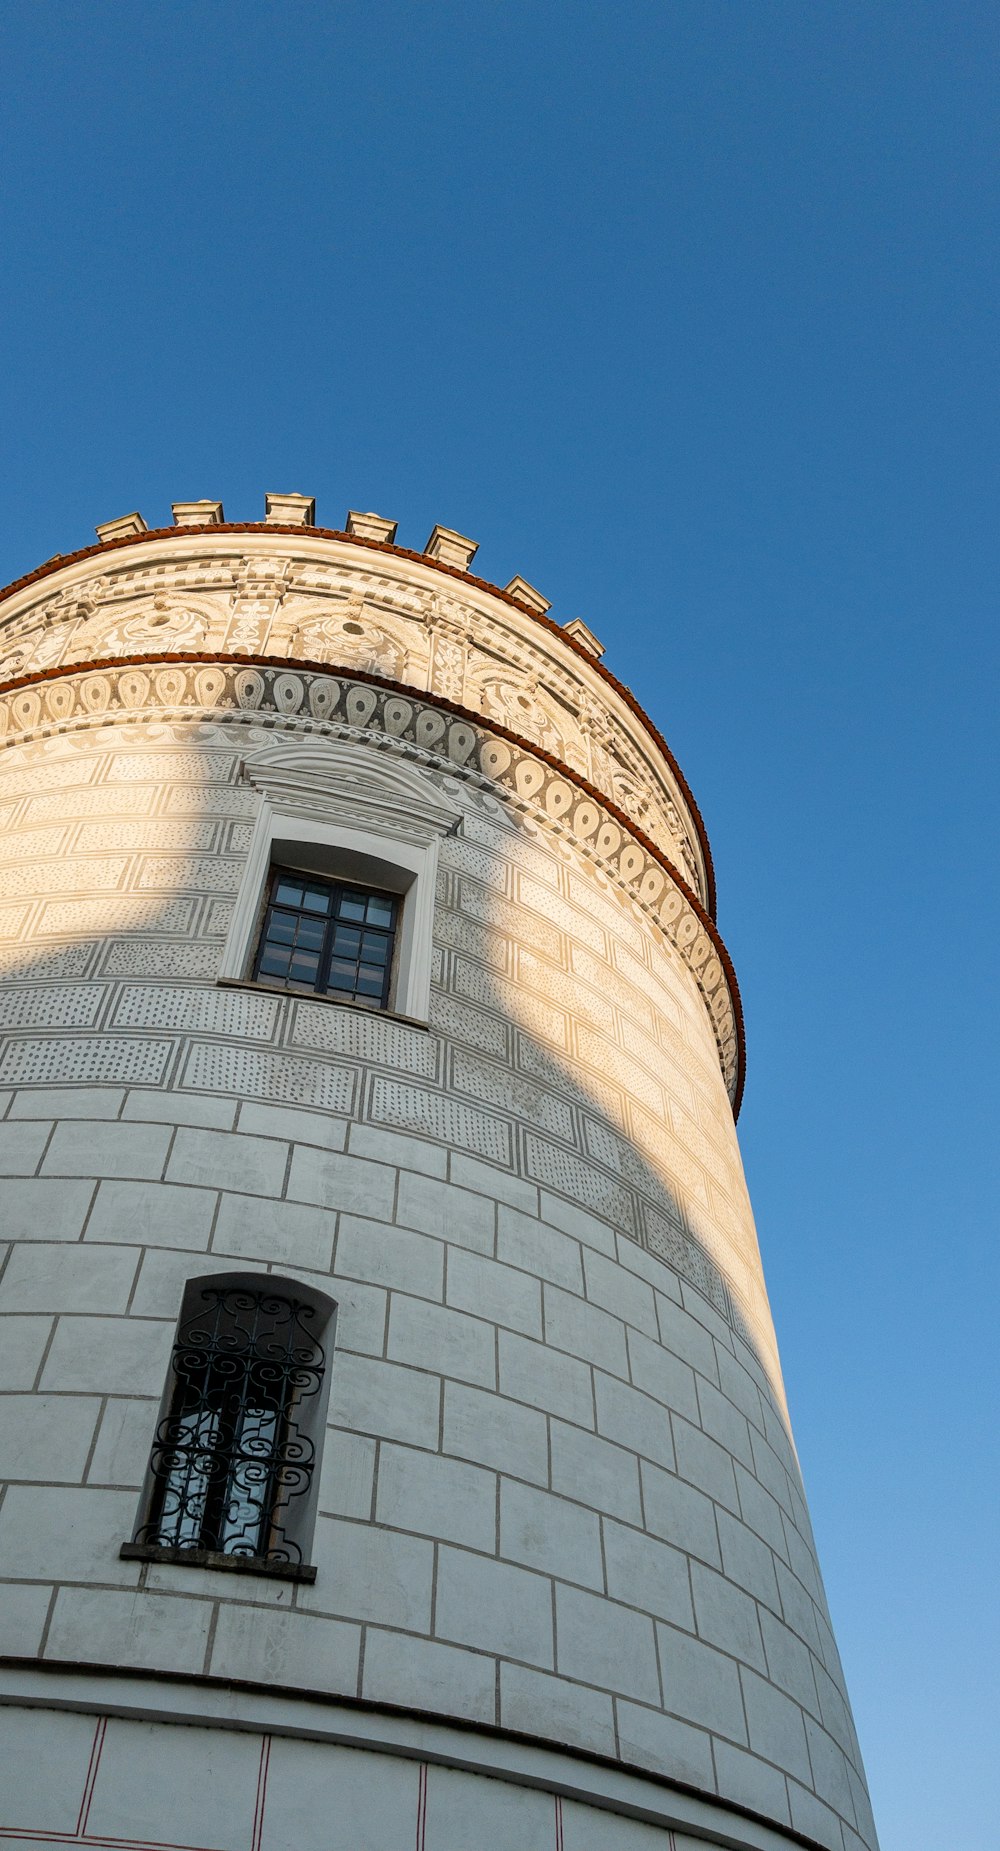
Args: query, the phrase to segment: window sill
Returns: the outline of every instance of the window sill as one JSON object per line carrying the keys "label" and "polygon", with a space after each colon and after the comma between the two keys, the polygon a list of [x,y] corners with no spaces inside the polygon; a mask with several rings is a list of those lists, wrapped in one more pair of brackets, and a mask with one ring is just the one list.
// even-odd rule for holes
{"label": "window sill", "polygon": [[318,1574],[315,1565],[270,1562],[265,1559],[227,1554],[219,1551],[181,1548],[131,1542],[122,1543],[119,1553],[120,1559],[171,1564],[183,1567],[218,1570],[231,1573],[256,1575],[281,1580],[314,1583]]}
{"label": "window sill", "polygon": [[400,1023],[429,1033],[429,1022],[391,1009],[373,1008],[346,998],[241,978],[219,977],[216,981],[217,987],[229,988],[265,994],[347,1009],[366,1016]]}

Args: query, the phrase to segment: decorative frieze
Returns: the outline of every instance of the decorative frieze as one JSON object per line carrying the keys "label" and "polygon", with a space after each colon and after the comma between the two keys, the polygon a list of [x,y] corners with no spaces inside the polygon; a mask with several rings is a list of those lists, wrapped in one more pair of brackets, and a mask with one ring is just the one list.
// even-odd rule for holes
{"label": "decorative frieze", "polygon": [[[389,689],[315,671],[221,662],[209,666],[178,661],[135,668],[113,665],[60,677],[0,695],[0,739],[15,740],[45,730],[166,711],[193,718],[206,714],[271,716],[272,722],[381,739],[390,749],[413,750],[467,777],[476,776],[548,828],[564,836],[607,873],[660,928],[686,961],[704,998],[731,1100],[737,1100],[740,1083],[740,1046],[733,979],[726,969],[725,953],[706,915],[672,878],[669,868],[590,792],[524,745],[419,698],[406,699]],[[548,752],[544,705],[521,709],[543,752]],[[192,776],[198,775],[198,755],[192,755]]]}
{"label": "decorative frieze", "polygon": [[[517,730],[604,791],[675,863],[703,901],[710,902],[705,855],[684,794],[636,716],[591,675],[601,647],[585,625],[567,626],[587,655],[568,651],[550,634],[503,603],[453,582],[415,582],[411,562],[386,562],[385,569],[371,570],[372,555],[298,558],[291,547],[277,555],[256,538],[241,554],[221,547],[216,557],[194,559],[162,547],[146,565],[130,564],[130,549],[112,555],[108,572],[81,574],[53,592],[43,582],[15,603],[6,625],[0,605],[0,683],[66,663],[123,655],[178,651],[294,657],[333,662],[431,691]],[[449,547],[473,544],[439,527],[435,544],[442,562]],[[518,579],[511,591],[540,614],[548,605]],[[361,532],[364,524],[393,528],[378,516],[352,515],[359,537],[383,537]],[[221,505],[201,502],[176,506],[211,511]],[[206,537],[216,531],[214,514],[203,527]]]}

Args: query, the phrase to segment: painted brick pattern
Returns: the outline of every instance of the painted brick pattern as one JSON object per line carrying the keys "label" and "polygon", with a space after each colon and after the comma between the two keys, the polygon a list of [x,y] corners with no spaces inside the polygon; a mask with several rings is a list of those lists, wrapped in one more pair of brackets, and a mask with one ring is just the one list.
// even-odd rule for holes
{"label": "painted brick pattern", "polygon": [[[0,808],[6,815],[0,894],[0,1238],[11,1244],[0,1272],[0,1382],[0,1651],[265,1680],[426,1707],[562,1739],[698,1785],[848,1851],[874,1842],[858,1753],[798,1478],[739,1154],[704,1003],[685,968],[646,917],[545,827],[452,780],[466,822],[442,852],[430,1030],[325,1004],[218,987],[214,982],[256,798],[238,781],[241,756],[272,733],[247,723],[105,729],[8,748],[0,756]],[[263,1580],[119,1561],[118,1546],[131,1532],[184,1281],[231,1265],[311,1280],[340,1303],[311,1585],[281,1590]],[[597,1844],[587,1824],[563,1825],[560,1846]]]}
{"label": "painted brick pattern", "polygon": [[[141,1851],[232,1847],[232,1851],[287,1851],[291,1829],[297,1851],[449,1851],[487,1844],[491,1851],[695,1851],[722,1851],[718,1842],[597,1806],[509,1777],[484,1781],[466,1769],[438,1761],[249,1730],[208,1729],[83,1711],[33,1711],[11,1706],[0,1712],[0,1824],[5,1842],[26,1851],[44,1844],[130,1845]],[[333,1638],[333,1623],[302,1628],[292,1615],[268,1614],[240,1639],[249,1658],[267,1652],[259,1668],[270,1669],[281,1655],[309,1653],[322,1638],[323,1654],[314,1661],[317,1685],[337,1652],[348,1657],[357,1640]],[[385,1672],[394,1698],[411,1674],[415,1693],[463,1682],[468,1716],[477,1719],[493,1694],[469,1675],[474,1661],[445,1647],[427,1646],[410,1667],[396,1654]],[[560,1697],[553,1678],[512,1669],[508,1685],[530,1730]],[[666,1724],[657,1746],[694,1777],[704,1773],[680,1726]],[[820,1844],[836,1846],[829,1808],[817,1807],[802,1815]],[[760,1782],[757,1795],[768,1812],[779,1797]],[[19,1777],[29,1757],[38,1777],[29,1784]],[[573,1741],[573,1720],[567,1716],[566,1740]]]}

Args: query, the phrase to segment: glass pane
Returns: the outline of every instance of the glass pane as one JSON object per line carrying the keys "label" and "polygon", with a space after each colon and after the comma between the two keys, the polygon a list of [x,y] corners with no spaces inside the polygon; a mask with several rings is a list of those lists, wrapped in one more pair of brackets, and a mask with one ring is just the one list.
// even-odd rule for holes
{"label": "glass pane", "polygon": [[293,981],[314,984],[317,976],[319,963],[318,954],[297,952],[292,957],[290,969],[290,976]]}
{"label": "glass pane", "polygon": [[328,914],[330,909],[331,894],[328,890],[317,888],[306,888],[304,892],[303,905],[305,910],[314,914]]}
{"label": "glass pane", "polygon": [[153,1539],[162,1546],[198,1547],[201,1542],[215,1449],[218,1443],[218,1416],[214,1411],[194,1409],[184,1413],[176,1424],[176,1449],[170,1462],[164,1488],[159,1534]]}
{"label": "glass pane", "polygon": [[340,957],[350,957],[355,958],[359,955],[361,943],[361,933],[355,928],[338,926],[335,930],[333,948],[336,955]]}
{"label": "glass pane", "polygon": [[366,916],[369,924],[379,925],[388,927],[392,926],[394,913],[394,902],[385,896],[373,895],[368,898]]}
{"label": "glass pane", "polygon": [[357,988],[359,992],[368,995],[381,995],[384,981],[384,972],[369,965],[361,965],[358,972]]}
{"label": "glass pane", "polygon": [[278,883],[274,897],[276,901],[296,907],[302,906],[303,892],[301,884],[281,878]]}
{"label": "glass pane", "polygon": [[234,1453],[231,1475],[226,1490],[226,1503],[217,1546],[227,1553],[257,1554],[261,1548],[263,1523],[266,1516],[271,1462],[274,1456],[277,1419],[273,1409],[250,1407],[245,1409],[234,1436]]}
{"label": "glass pane", "polygon": [[274,911],[270,920],[267,933],[268,941],[285,944],[293,944],[295,936],[296,920],[295,915]]}
{"label": "glass pane", "polygon": [[275,975],[283,978],[287,974],[290,952],[268,947],[264,952],[261,958],[259,969],[261,975]]}
{"label": "glass pane", "polygon": [[363,922],[365,918],[366,906],[366,895],[351,891],[341,893],[338,908],[338,917],[350,921]]}
{"label": "glass pane", "polygon": [[304,917],[299,921],[297,940],[297,946],[318,950],[322,948],[325,930],[325,926],[321,920]]}
{"label": "glass pane", "polygon": [[367,930],[362,937],[361,956],[367,961],[384,965],[387,959],[390,941],[381,935]]}
{"label": "glass pane", "polygon": [[349,961],[334,959],[331,963],[329,978],[329,988],[334,989],[352,991],[354,986],[356,966],[353,960]]}

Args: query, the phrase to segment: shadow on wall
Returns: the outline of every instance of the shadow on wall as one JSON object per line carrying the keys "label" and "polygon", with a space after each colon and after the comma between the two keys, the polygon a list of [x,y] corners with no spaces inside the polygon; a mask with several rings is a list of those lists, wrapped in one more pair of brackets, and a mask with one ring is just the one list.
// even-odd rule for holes
{"label": "shadow on wall", "polygon": [[[462,838],[445,844],[436,927],[437,944],[453,953],[452,983],[435,985],[434,1026],[454,1035],[456,997],[479,1016],[480,1048],[512,1070],[505,1091],[492,1058],[476,1067],[463,1055],[453,1079],[458,1089],[511,1112],[528,1127],[527,1175],[576,1203],[652,1254],[698,1292],[750,1353],[789,1440],[787,1409],[757,1240],[729,1103],[707,1012],[673,946],[647,913],[542,819],[512,818],[504,802],[456,785],[468,811]],[[490,1044],[491,1020],[510,1023],[514,1045]]]}
{"label": "shadow on wall", "polygon": [[[653,922],[562,836],[468,781],[435,771],[467,813],[462,835],[445,841],[439,880],[431,1023],[441,1040],[434,1075],[418,1086],[389,1081],[364,1095],[366,1109],[385,1125],[443,1139],[420,1105],[434,1087],[448,1102],[455,1146],[515,1170],[647,1250],[724,1321],[762,1396],[770,1445],[787,1479],[797,1525],[813,1553],[746,1187],[708,1015],[677,955]],[[332,1018],[347,1017],[361,1061],[367,1033],[384,1036],[377,1062],[393,1067],[393,1041],[423,1035],[318,1001],[275,999],[215,988],[227,926],[259,798],[236,778],[241,757],[275,733],[248,714],[223,725],[205,720],[128,722],[17,744],[13,776],[0,756],[0,1086],[80,1083],[219,1090],[344,1111],[322,1052]],[[236,1052],[223,1069],[214,1055],[222,1038]],[[194,983],[200,1005],[174,989]],[[194,1044],[185,1033],[197,1025],[206,1035]]]}

